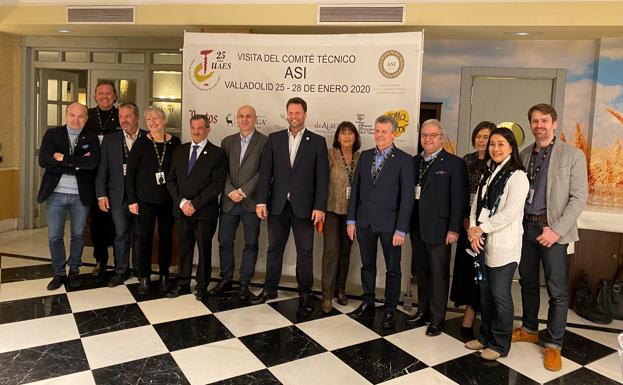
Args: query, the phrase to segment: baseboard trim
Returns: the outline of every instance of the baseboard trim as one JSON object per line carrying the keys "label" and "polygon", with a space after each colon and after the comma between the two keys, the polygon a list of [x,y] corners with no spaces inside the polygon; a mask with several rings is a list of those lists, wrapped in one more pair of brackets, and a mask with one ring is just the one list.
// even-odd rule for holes
{"label": "baseboard trim", "polygon": [[0,232],[4,232],[17,229],[18,219],[19,218],[10,218],[8,219],[0,220]]}

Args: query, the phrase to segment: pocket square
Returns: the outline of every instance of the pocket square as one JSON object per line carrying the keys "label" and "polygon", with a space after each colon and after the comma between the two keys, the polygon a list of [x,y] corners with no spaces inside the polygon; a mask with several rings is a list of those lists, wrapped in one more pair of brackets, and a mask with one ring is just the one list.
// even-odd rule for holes
{"label": "pocket square", "polygon": [[90,147],[89,144],[85,144],[80,148],[84,149],[88,149]]}
{"label": "pocket square", "polygon": [[447,171],[445,170],[439,170],[435,172],[435,175],[446,175],[447,173]]}

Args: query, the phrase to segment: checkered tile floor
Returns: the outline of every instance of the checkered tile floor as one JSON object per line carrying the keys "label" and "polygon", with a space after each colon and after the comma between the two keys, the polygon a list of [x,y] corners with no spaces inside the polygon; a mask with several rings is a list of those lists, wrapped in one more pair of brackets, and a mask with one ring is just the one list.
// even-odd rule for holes
{"label": "checkered tile floor", "polygon": [[461,314],[449,312],[444,333],[438,337],[425,337],[424,328],[413,328],[405,324],[406,314],[399,311],[395,330],[386,331],[379,327],[384,308],[378,306],[376,317],[358,322],[346,314],[360,303],[352,299],[347,307],[338,306],[329,316],[320,312],[320,300],[316,300],[314,314],[302,320],[297,314],[298,299],[295,293],[282,290],[278,299],[266,304],[252,305],[239,301],[234,292],[227,299],[198,302],[191,294],[170,300],[162,297],[155,284],[151,293],[142,296],[136,293],[138,284],[134,278],[115,288],[106,288],[104,279],[99,281],[85,274],[81,290],[69,291],[63,287],[51,293],[45,289],[51,270],[49,264],[38,265],[25,258],[21,267],[17,257],[3,257],[3,265],[13,266],[2,270],[0,292],[0,384],[245,384],[321,384],[325,385],[388,384],[526,384],[537,383],[560,384],[616,384],[622,382],[620,359],[616,347],[617,330],[576,325],[567,331],[563,353],[563,369],[556,373],[545,370],[542,365],[542,350],[537,344],[515,343],[509,356],[493,363],[485,363],[473,352],[465,349],[459,337]]}

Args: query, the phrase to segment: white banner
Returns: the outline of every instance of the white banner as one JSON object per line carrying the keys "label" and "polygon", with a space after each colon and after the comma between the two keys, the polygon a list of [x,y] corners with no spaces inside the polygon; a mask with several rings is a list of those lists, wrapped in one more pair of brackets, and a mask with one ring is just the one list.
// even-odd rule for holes
{"label": "white banner", "polygon": [[213,125],[209,140],[218,145],[223,137],[237,131],[235,115],[239,105],[249,104],[255,107],[258,116],[256,127],[266,134],[288,127],[285,118],[285,104],[288,99],[295,96],[303,97],[309,105],[306,127],[326,137],[328,145],[332,143],[335,129],[340,122],[347,120],[354,123],[362,135],[362,150],[373,146],[372,132],[375,118],[382,114],[391,114],[399,122],[399,132],[396,141],[397,146],[412,154],[416,149],[417,127],[420,98],[423,39],[422,32],[405,33],[330,35],[273,35],[186,33],[184,41],[183,120],[183,141],[190,141],[188,121],[193,113],[207,114]]}

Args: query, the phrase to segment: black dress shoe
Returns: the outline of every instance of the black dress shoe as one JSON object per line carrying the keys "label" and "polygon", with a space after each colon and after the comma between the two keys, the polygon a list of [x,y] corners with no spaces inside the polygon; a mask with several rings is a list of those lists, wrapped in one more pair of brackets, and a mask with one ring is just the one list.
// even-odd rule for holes
{"label": "black dress shoe", "polygon": [[259,304],[264,303],[269,300],[274,299],[278,297],[278,295],[276,291],[269,291],[265,289],[264,289],[257,297],[250,302],[253,304]]}
{"label": "black dress shoe", "polygon": [[102,263],[98,261],[96,264],[96,265],[92,271],[91,275],[94,277],[98,277],[105,269],[105,267]]}
{"label": "black dress shoe", "polygon": [[465,327],[461,326],[460,329],[460,336],[464,341],[468,341],[475,340],[475,336],[474,334],[473,327]]}
{"label": "black dress shoe", "polygon": [[441,334],[442,330],[442,325],[438,324],[430,323],[426,331],[426,335],[431,337],[438,336]]}
{"label": "black dress shoe", "polygon": [[75,270],[71,271],[69,271],[68,280],[68,284],[71,289],[76,289],[80,287],[81,285],[81,279],[79,275],[79,271]]}
{"label": "black dress shoe", "polygon": [[196,289],[195,294],[195,298],[200,301],[209,299],[208,298],[208,292],[207,288],[199,288],[201,289]]}
{"label": "black dress shoe", "polygon": [[167,299],[168,298],[175,298],[180,296],[181,295],[190,294],[190,289],[189,285],[184,285],[182,286],[178,285],[174,285],[166,294]]}
{"label": "black dress shoe", "polygon": [[301,294],[299,298],[299,306],[297,310],[298,313],[305,316],[309,315],[314,312],[314,308],[311,302],[310,294]]}
{"label": "black dress shoe", "polygon": [[370,304],[364,303],[362,302],[357,309],[350,313],[348,314],[353,318],[362,318],[373,317],[375,314],[375,308],[374,304]]}
{"label": "black dress shoe", "polygon": [[242,301],[249,301],[252,297],[253,295],[249,289],[248,285],[242,285],[240,286],[239,295],[239,299]]}
{"label": "black dress shoe", "polygon": [[161,293],[167,293],[171,287],[171,283],[168,275],[161,275],[160,278],[159,283],[160,281],[159,288]]}
{"label": "black dress shoe", "polygon": [[418,311],[413,317],[406,320],[406,324],[417,327],[421,327],[430,322],[430,319],[428,315]]}
{"label": "black dress shoe", "polygon": [[395,326],[394,311],[386,311],[383,318],[382,327],[384,329],[393,329]]}
{"label": "black dress shoe", "polygon": [[148,277],[142,277],[141,276],[139,285],[137,290],[138,294],[144,295],[148,293],[150,289],[150,278]]}
{"label": "black dress shoe", "polygon": [[63,276],[54,276],[52,280],[48,283],[47,288],[47,290],[55,290],[59,288],[66,282],[67,278],[64,274]]}
{"label": "black dress shoe", "polygon": [[117,273],[109,280],[107,287],[115,287],[120,285],[124,283],[125,280],[129,277],[129,273],[125,273],[121,274]]}
{"label": "black dress shoe", "polygon": [[220,296],[224,294],[225,292],[233,290],[232,289],[232,282],[229,280],[221,280],[220,282],[216,284],[213,288],[208,291],[209,296]]}

